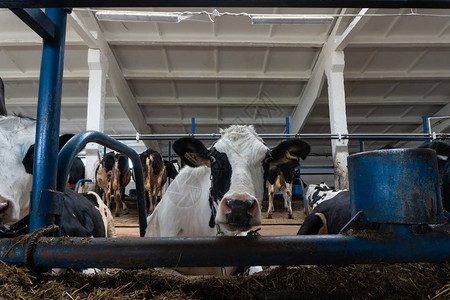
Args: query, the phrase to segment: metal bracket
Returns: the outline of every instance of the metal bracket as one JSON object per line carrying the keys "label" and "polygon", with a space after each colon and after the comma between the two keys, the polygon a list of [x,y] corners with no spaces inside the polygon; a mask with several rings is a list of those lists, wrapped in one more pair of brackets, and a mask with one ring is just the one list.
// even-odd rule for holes
{"label": "metal bracket", "polygon": [[[46,215],[61,216],[62,214],[64,203],[63,201],[64,193],[58,191],[50,190],[46,189],[48,190],[43,190],[40,195],[38,207],[37,211],[39,216],[40,215],[42,216]],[[48,205],[42,205],[43,201],[41,200],[45,199],[45,203],[51,203]],[[50,210],[47,208],[50,207]]]}
{"label": "metal bracket", "polygon": [[10,10],[42,38],[48,40],[54,39],[56,35],[56,26],[54,22],[42,11],[38,8],[11,8]]}

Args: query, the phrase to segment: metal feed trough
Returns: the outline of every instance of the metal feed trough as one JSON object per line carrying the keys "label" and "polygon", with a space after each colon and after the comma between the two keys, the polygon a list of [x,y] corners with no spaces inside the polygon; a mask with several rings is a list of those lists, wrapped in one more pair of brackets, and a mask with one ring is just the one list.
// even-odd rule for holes
{"label": "metal feed trough", "polygon": [[[60,116],[62,80],[67,7],[177,6],[182,7],[202,7],[207,6],[230,7],[393,7],[419,7],[450,8],[450,0],[407,1],[379,0],[375,1],[353,0],[293,0],[273,1],[266,0],[222,1],[145,1],[141,0],[119,1],[56,0],[38,1],[0,1],[0,7],[8,7],[44,39],[38,104],[32,202],[30,216],[30,231],[34,233],[26,240],[0,239],[1,261],[44,269],[52,267],[70,268],[103,267],[129,268],[252,265],[348,264],[352,263],[439,262],[450,260],[450,236],[444,233],[432,232],[421,234],[412,233],[413,224],[426,224],[444,221],[442,207],[437,178],[436,158],[432,150],[373,152],[349,157],[352,206],[354,217],[346,229],[356,222],[377,222],[394,224],[394,233],[377,237],[358,235],[354,236],[340,235],[260,237],[144,238],[67,238],[41,237],[46,232],[39,229],[59,222],[58,217],[61,193],[65,186],[57,180],[57,171],[60,178],[67,178],[68,165],[56,167]],[[86,132],[78,135],[67,144],[59,155],[59,161],[70,162],[85,143],[93,141],[127,154],[133,160],[137,159],[134,151],[100,133]],[[138,197],[143,198],[142,168],[136,168]],[[145,231],[145,213],[140,199],[139,204],[141,237]],[[42,12],[39,7],[53,7]]]}

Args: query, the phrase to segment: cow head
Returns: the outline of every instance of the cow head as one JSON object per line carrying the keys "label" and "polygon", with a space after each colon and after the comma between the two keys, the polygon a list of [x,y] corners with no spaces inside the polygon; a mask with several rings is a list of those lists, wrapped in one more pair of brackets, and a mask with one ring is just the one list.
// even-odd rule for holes
{"label": "cow head", "polygon": [[[34,154],[34,147],[36,122],[32,119],[18,116],[2,116],[0,119],[0,216],[0,225],[10,225],[15,223],[27,216],[29,214],[30,196],[32,185],[32,181]],[[60,148],[69,139],[72,135],[61,136]]]}
{"label": "cow head", "polygon": [[214,203],[214,208],[217,212],[214,220],[210,224],[211,228],[215,223],[223,226],[228,231],[247,231],[253,226],[261,225],[261,203],[263,198],[265,177],[264,179],[265,170],[282,166],[292,168],[299,166],[296,157],[305,158],[310,150],[309,145],[303,141],[293,140],[279,144],[275,149],[270,150],[258,136],[252,126],[234,125],[221,131],[221,138],[208,150],[201,141],[190,137],[177,140],[173,146],[174,150],[188,166],[195,167],[206,166],[210,168],[212,188],[210,197]]}

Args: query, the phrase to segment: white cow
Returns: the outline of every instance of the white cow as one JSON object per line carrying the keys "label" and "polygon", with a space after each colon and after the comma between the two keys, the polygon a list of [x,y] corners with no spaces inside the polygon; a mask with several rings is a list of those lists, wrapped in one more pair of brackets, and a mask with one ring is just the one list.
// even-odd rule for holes
{"label": "white cow", "polygon": [[[253,227],[261,224],[261,204],[263,197],[265,177],[269,170],[283,165],[287,166],[291,164],[291,158],[285,156],[286,151],[293,155],[305,157],[309,152],[310,148],[308,144],[299,140],[288,144],[284,141],[271,151],[258,136],[253,126],[233,125],[226,129],[221,131],[221,138],[208,150],[202,142],[193,138],[183,138],[176,141],[173,146],[174,150],[188,166],[184,167],[168,188],[161,201],[153,213],[148,218],[148,224],[145,236],[150,237],[201,236],[212,236],[221,235],[232,236],[244,233]],[[222,274],[220,268],[191,268],[180,270],[180,272],[190,274]]]}
{"label": "white cow", "polygon": [[[0,226],[10,227],[25,219],[29,215],[30,205],[30,195],[32,184],[34,153],[34,145],[36,125],[36,120],[19,116],[0,116]],[[62,235],[73,236],[96,237],[115,236],[110,210],[102,206],[103,203],[98,201],[98,195],[91,194],[87,195],[79,194],[67,188],[63,198],[64,204],[61,217],[61,229]],[[65,135],[60,141],[65,140]]]}

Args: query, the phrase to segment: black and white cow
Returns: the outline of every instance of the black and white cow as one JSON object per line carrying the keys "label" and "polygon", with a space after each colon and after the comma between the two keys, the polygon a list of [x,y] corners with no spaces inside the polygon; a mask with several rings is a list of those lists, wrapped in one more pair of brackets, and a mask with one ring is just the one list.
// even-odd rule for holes
{"label": "black and white cow", "polygon": [[[276,190],[283,192],[284,205],[288,210],[288,218],[291,219],[293,218],[292,204],[292,191],[294,175],[295,168],[299,166],[298,157],[304,160],[309,153],[310,149],[305,150],[299,157],[291,154],[287,149],[284,154],[287,159],[286,163],[269,169],[267,174],[268,192],[268,199],[269,201],[267,218],[272,218],[274,207],[273,203],[275,195]],[[285,142],[288,148],[290,143],[296,144],[296,140],[289,140]],[[277,156],[283,155],[282,153],[274,154],[274,151],[279,151],[275,148],[272,153]]]}
{"label": "black and white cow", "polygon": [[126,155],[120,154],[115,154],[115,163],[113,171],[112,181],[111,185],[112,191],[114,195],[114,199],[116,204],[115,211],[115,216],[118,217],[120,216],[120,210],[122,209],[126,215],[128,211],[124,202],[123,202],[125,194],[125,187],[129,184],[131,179],[131,175],[128,158]]}
{"label": "black and white cow", "polygon": [[[275,168],[292,165],[291,158],[285,156],[286,151],[295,156],[305,157],[309,151],[309,145],[303,141],[297,140],[288,143],[283,142],[271,151],[257,134],[252,126],[238,125],[233,125],[221,131],[221,138],[209,149],[205,147],[201,141],[193,138],[182,138],[176,141],[173,145],[174,150],[187,165],[180,172],[168,188],[162,199],[154,211],[148,218],[146,237],[205,236],[212,236],[221,235],[232,236],[245,233],[253,227],[261,224],[261,204],[264,192],[264,185],[268,171]],[[221,274],[220,268],[210,268],[202,274]],[[191,274],[195,272],[191,269],[180,272]]]}
{"label": "black and white cow", "polygon": [[[320,233],[337,234],[340,230],[351,218],[351,210],[350,193],[345,190],[335,191],[330,189],[323,183],[319,185],[309,185],[306,197],[311,206],[312,211],[305,219],[303,224],[297,234],[316,234]],[[420,148],[429,148],[435,150],[437,155],[439,179],[441,187],[442,203],[445,210],[449,211],[450,207],[450,143],[439,140],[420,146]]]}
{"label": "black and white cow", "polygon": [[[32,184],[34,145],[36,123],[33,119],[17,116],[0,116],[0,226],[11,226],[28,216],[30,207],[30,195]],[[88,237],[103,237],[109,234],[115,235],[114,227],[110,220],[111,214],[97,195],[90,195],[89,199],[67,188],[64,195],[64,207],[61,220],[61,229],[62,235]]]}
{"label": "black and white cow", "polygon": [[102,197],[106,203],[108,208],[110,208],[111,200],[111,196],[114,195],[115,207],[115,216],[119,218],[121,209],[126,214],[128,211],[125,204],[122,200],[125,194],[125,187],[129,184],[131,177],[131,173],[129,167],[128,157],[122,154],[115,153],[111,151],[105,154],[99,165],[97,166],[95,174],[95,181],[100,190]]}
{"label": "black and white cow", "polygon": [[318,185],[309,185],[306,195],[307,203],[310,212],[304,220],[302,225],[297,234],[300,235],[325,234],[337,234],[340,230],[351,218],[350,193],[346,190],[342,190],[336,191],[328,187],[324,182]]}
{"label": "black and white cow", "polygon": [[437,154],[438,168],[440,184],[442,199],[443,207],[446,211],[450,212],[450,143],[445,141],[437,140],[430,143],[420,146],[420,148],[427,148],[435,150],[436,154]]}
{"label": "black and white cow", "polygon": [[149,199],[147,202],[147,208],[148,213],[154,210],[158,202],[158,197],[159,195],[163,196],[165,190],[164,188],[167,182],[168,178],[174,179],[178,172],[174,165],[174,162],[168,161],[163,159],[162,155],[158,152],[150,148],[146,150],[139,155],[141,163],[143,167],[144,184],[144,188],[148,195]]}

